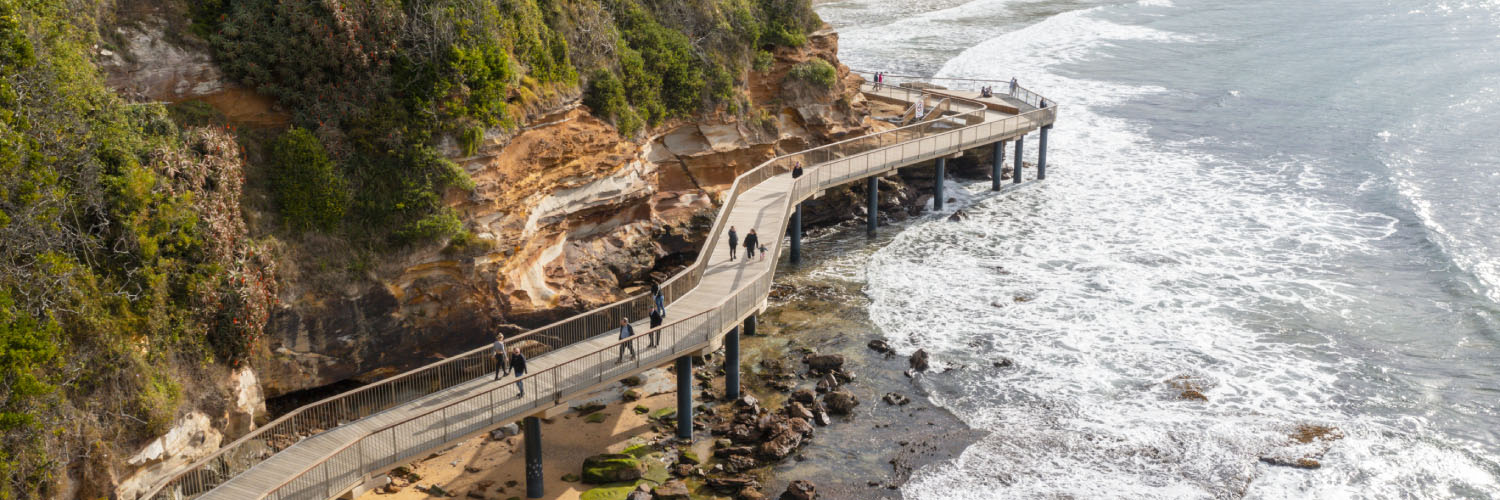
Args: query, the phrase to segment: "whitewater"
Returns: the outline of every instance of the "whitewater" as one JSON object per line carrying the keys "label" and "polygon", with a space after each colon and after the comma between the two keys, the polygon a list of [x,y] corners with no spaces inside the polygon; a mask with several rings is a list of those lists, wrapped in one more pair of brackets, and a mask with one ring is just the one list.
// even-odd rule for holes
{"label": "whitewater", "polygon": [[[1125,3],[977,0],[898,3],[852,0],[818,4],[819,13],[842,33],[840,57],[852,67],[941,77],[1019,79],[1062,105],[1050,140],[1048,180],[1001,193],[988,192],[988,181],[949,181],[969,219],[953,223],[936,213],[910,224],[867,256],[839,261],[822,272],[862,282],[879,332],[903,353],[925,348],[948,373],[919,380],[928,397],[987,435],[952,461],[924,468],[901,491],[906,498],[1500,498],[1500,205],[1496,77],[1500,63],[1488,50],[1500,36],[1500,4],[1255,2],[1236,5],[1158,0]],[[1268,464],[1266,458],[1314,458],[1320,466],[1312,470]],[[1309,426],[1335,429],[1328,437],[1303,443],[1291,437]],[[978,369],[1012,359],[1014,370]],[[1183,398],[1189,385],[1206,399]]]}

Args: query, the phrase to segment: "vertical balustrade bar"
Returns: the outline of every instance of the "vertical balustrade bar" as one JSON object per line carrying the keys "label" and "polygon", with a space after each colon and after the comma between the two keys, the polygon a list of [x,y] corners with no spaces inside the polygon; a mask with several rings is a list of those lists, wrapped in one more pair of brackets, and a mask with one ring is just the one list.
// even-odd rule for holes
{"label": "vertical balustrade bar", "polygon": [[867,216],[867,236],[872,238],[876,235],[878,215],[878,179],[874,176],[868,177],[867,186],[868,209]]}

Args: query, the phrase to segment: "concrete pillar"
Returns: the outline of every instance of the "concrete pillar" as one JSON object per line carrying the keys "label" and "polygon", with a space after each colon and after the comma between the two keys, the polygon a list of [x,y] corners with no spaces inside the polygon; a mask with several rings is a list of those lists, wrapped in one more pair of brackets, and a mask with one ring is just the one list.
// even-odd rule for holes
{"label": "concrete pillar", "polygon": [[1037,167],[1038,168],[1037,179],[1041,180],[1046,178],[1046,157],[1048,133],[1052,125],[1048,125],[1041,128],[1038,149],[1038,157],[1039,159]]}
{"label": "concrete pillar", "polygon": [[867,234],[870,238],[875,236],[878,222],[878,184],[877,177],[873,176],[868,178],[867,185],[868,210],[867,219]]}
{"label": "concrete pillar", "polygon": [[946,157],[941,157],[936,160],[936,165],[934,183],[934,202],[933,206],[934,211],[942,211],[945,197],[944,192],[944,185],[946,161]]}
{"label": "concrete pillar", "polygon": [[791,248],[790,263],[798,265],[801,261],[801,246],[802,230],[801,226],[802,210],[802,206],[800,202],[796,204],[789,226],[789,230],[791,241],[790,250]]}
{"label": "concrete pillar", "polygon": [[677,437],[686,440],[691,440],[693,431],[692,384],[693,380],[691,355],[684,355],[676,360],[677,392]]}
{"label": "concrete pillar", "polygon": [[[725,357],[723,368],[725,372],[725,399],[732,400],[737,399],[740,395],[740,383],[739,379],[740,371],[740,359],[739,344],[740,336],[738,327],[731,329],[724,339]],[[745,328],[747,333],[753,332],[754,316],[750,316],[745,322]]]}
{"label": "concrete pillar", "polygon": [[1024,136],[1018,136],[1015,140],[1013,183],[1018,184],[1022,182],[1022,166],[1023,146]]}
{"label": "concrete pillar", "polygon": [[542,498],[544,494],[544,479],[543,474],[540,420],[534,416],[524,418],[524,439],[525,471],[527,498]]}
{"label": "concrete pillar", "polygon": [[994,147],[992,155],[993,164],[992,167],[992,191],[999,191],[1001,188],[1005,142],[1001,141],[993,144]]}

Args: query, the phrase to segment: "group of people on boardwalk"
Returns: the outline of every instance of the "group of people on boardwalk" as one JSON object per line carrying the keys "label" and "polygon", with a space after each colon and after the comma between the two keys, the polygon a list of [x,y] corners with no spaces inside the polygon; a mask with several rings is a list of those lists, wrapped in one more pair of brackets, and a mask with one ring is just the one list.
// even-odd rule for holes
{"label": "group of people on boardwalk", "polygon": [[[508,372],[512,372],[517,379],[518,397],[524,396],[524,381],[519,379],[527,373],[527,361],[520,348],[511,348],[508,352],[504,334],[498,334],[492,346],[495,367],[494,372],[494,380],[498,381]],[[663,324],[665,316],[665,299],[663,291],[658,283],[651,282],[652,305],[648,313],[650,328],[647,337],[649,342],[646,348],[653,348],[659,345],[660,331],[656,329]],[[628,318],[620,318],[619,339],[624,340],[634,337],[635,332]],[[620,344],[619,356],[617,363],[623,360],[624,353],[629,349],[632,359],[638,357],[632,341]]]}
{"label": "group of people on boardwalk", "polygon": [[512,371],[518,379],[516,385],[519,392],[518,396],[524,396],[523,380],[518,380],[527,373],[526,359],[520,348],[512,348],[507,355],[504,334],[498,334],[492,348],[495,364],[494,380],[498,381],[506,371]]}
{"label": "group of people on boardwalk", "polygon": [[[755,257],[757,250],[761,253],[761,260],[763,260],[767,249],[759,240],[758,235],[753,227],[745,236],[743,242],[743,246],[746,252],[745,261],[748,262]],[[730,256],[730,260],[737,260],[736,251],[740,244],[740,239],[734,226],[730,226],[728,233],[728,241]]]}
{"label": "group of people on boardwalk", "polygon": [[884,83],[884,72],[876,72],[874,75],[874,85],[876,90],[880,90]]}

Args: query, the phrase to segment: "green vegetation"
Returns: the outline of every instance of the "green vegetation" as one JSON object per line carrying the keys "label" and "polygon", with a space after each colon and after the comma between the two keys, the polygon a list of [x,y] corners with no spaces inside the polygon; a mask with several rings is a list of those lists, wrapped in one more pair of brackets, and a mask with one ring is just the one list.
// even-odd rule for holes
{"label": "green vegetation", "polygon": [[736,98],[735,82],[747,66],[763,72],[771,67],[772,55],[764,48],[778,46],[800,46],[806,43],[806,32],[822,24],[805,0],[719,0],[683,5],[667,2],[639,2],[635,0],[604,0],[606,8],[612,15],[618,36],[613,43],[617,57],[610,69],[598,69],[591,73],[585,103],[600,117],[612,121],[627,135],[635,133],[643,124],[656,125],[668,118],[686,116],[707,107],[722,104],[733,114],[746,110]]}
{"label": "green vegetation", "polygon": [[[93,2],[27,2],[0,0],[0,366],[4,379],[0,389],[0,499],[55,496],[64,469],[107,470],[109,458],[124,455],[166,429],[190,391],[213,390],[179,385],[178,380],[214,379],[245,359],[267,319],[275,282],[270,262],[247,231],[238,207],[242,178],[240,148],[224,129],[180,129],[163,106],[126,104],[104,85],[90,58],[100,30],[90,14],[106,10]],[[185,108],[189,116],[204,117],[203,109]]]}
{"label": "green vegetation", "polygon": [[[435,149],[444,137],[454,137],[462,154],[476,154],[486,127],[513,128],[521,114],[515,105],[553,93],[553,86],[576,86],[578,78],[568,55],[568,41],[549,27],[538,3],[530,0],[493,3],[449,1],[396,3],[371,0],[333,4],[312,0],[249,0],[193,8],[196,25],[207,27],[217,61],[229,76],[273,97],[294,111],[295,121],[309,132],[296,138],[302,149],[312,151],[308,138],[319,140],[336,167],[322,176],[347,179],[326,189],[344,188],[350,195],[351,235],[368,235],[396,245],[430,241],[452,236],[462,229],[455,214],[441,201],[446,190],[473,188],[465,173]],[[338,198],[323,208],[279,203],[283,215],[292,227],[330,229],[337,225],[329,219],[346,217]]]}
{"label": "green vegetation", "polygon": [[806,82],[823,89],[831,89],[836,82],[837,71],[830,63],[821,59],[814,59],[796,65],[791,68],[786,76],[786,80]]}
{"label": "green vegetation", "polygon": [[347,206],[345,181],[337,171],[320,142],[307,130],[294,127],[277,139],[272,147],[270,166],[273,187],[278,208],[288,224],[299,230],[316,229],[327,231],[334,229],[343,217]]}

